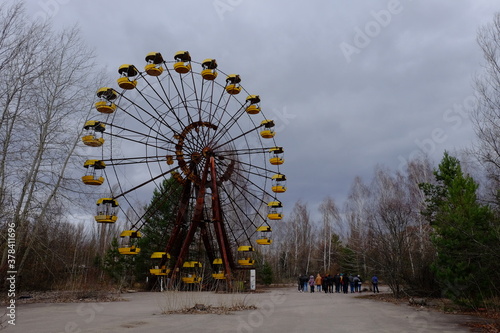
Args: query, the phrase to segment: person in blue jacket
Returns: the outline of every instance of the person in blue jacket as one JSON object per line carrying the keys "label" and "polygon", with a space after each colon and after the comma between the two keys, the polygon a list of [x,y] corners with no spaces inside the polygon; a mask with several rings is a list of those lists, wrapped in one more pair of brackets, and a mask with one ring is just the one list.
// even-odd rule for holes
{"label": "person in blue jacket", "polygon": [[379,293],[378,282],[378,278],[375,274],[372,278],[372,282],[373,292],[375,293]]}

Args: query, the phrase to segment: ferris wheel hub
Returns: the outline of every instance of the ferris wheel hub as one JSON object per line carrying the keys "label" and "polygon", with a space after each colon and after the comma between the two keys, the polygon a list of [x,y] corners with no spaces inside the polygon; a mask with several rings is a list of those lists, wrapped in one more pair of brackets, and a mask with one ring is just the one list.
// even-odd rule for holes
{"label": "ferris wheel hub", "polygon": [[213,152],[212,148],[208,147],[205,147],[202,151],[203,156],[206,157],[214,156],[214,152]]}
{"label": "ferris wheel hub", "polygon": [[203,155],[199,152],[193,152],[191,155],[191,161],[192,161],[197,164],[199,164],[201,162],[202,158]]}

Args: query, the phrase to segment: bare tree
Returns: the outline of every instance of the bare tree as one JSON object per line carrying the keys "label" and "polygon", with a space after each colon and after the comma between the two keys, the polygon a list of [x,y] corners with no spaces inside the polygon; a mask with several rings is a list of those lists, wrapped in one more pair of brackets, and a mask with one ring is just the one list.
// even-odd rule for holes
{"label": "bare tree", "polygon": [[290,217],[287,221],[286,233],[281,236],[282,240],[279,252],[282,257],[279,261],[286,261],[287,270],[284,275],[290,277],[306,273],[311,265],[312,253],[314,245],[312,240],[313,230],[312,231],[313,226],[310,217],[309,211],[306,204],[300,201],[296,202]]}
{"label": "bare tree", "polygon": [[492,191],[493,198],[498,196],[498,190],[500,182],[500,71],[500,13],[496,13],[492,23],[486,25],[479,30],[477,38],[478,43],[482,50],[485,61],[484,70],[475,80],[475,87],[477,103],[472,111],[471,116],[478,141],[474,148],[473,152],[479,161],[484,167],[490,180],[489,184]]}
{"label": "bare tree", "polygon": [[[320,233],[323,239],[322,243],[323,265],[323,272],[331,272],[334,247],[333,241],[334,231],[334,222],[337,222],[338,229],[342,229],[342,225],[339,223],[340,219],[339,213],[334,201],[331,197],[326,197],[320,205],[319,209],[322,215],[323,224]],[[339,231],[338,234],[343,232]]]}
{"label": "bare tree", "polygon": [[410,161],[407,166],[406,173],[396,172],[380,167],[376,167],[374,177],[369,185],[362,184],[360,177],[355,179],[343,213],[349,224],[350,232],[346,244],[350,254],[348,260],[344,265],[347,269],[356,270],[365,275],[375,273],[379,274],[398,297],[403,292],[431,292],[432,286],[432,276],[430,268],[435,252],[430,241],[431,228],[421,214],[425,199],[417,184],[432,179],[432,171],[428,159]]}
{"label": "bare tree", "polygon": [[371,190],[368,185],[364,184],[360,177],[355,177],[347,200],[344,206],[343,213],[348,229],[347,235],[344,241],[350,253],[353,253],[353,256],[345,259],[343,263],[344,269],[360,272],[365,275],[367,271],[366,263],[370,237],[369,230],[369,225],[371,221],[370,201],[372,196]]}
{"label": "bare tree", "polygon": [[[80,175],[69,174],[71,169],[83,161],[75,153],[80,139],[82,126],[92,108],[98,72],[94,67],[92,51],[85,47],[76,28],[67,29],[59,33],[53,32],[47,24],[29,21],[26,17],[22,3],[0,7],[0,67],[2,71],[0,87],[0,107],[2,111],[0,126],[0,214],[4,221],[16,227],[17,260],[16,267],[18,274],[31,275],[34,263],[52,270],[48,263],[49,253],[58,256],[56,247],[48,245],[47,232],[67,219],[77,200],[75,194],[80,192]],[[5,270],[6,252],[5,246],[1,265]],[[0,245],[7,241],[3,238]],[[25,272],[26,267],[31,268]]]}

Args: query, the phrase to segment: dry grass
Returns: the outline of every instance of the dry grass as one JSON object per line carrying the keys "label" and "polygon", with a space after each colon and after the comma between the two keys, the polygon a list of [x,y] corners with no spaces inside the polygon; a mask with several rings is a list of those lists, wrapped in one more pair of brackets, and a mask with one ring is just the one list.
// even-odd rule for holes
{"label": "dry grass", "polygon": [[234,293],[227,293],[199,292],[165,291],[162,300],[162,304],[159,304],[160,308],[164,314],[205,314],[209,313],[216,314],[230,314],[235,311],[240,311],[245,310],[256,309],[256,306],[248,299],[248,294]]}
{"label": "dry grass", "polygon": [[[19,294],[16,303],[20,304],[39,303],[63,303],[86,302],[105,302],[124,301],[118,292],[106,290],[75,290],[73,291],[44,291],[26,292]],[[3,298],[0,303],[7,304],[8,300]]]}

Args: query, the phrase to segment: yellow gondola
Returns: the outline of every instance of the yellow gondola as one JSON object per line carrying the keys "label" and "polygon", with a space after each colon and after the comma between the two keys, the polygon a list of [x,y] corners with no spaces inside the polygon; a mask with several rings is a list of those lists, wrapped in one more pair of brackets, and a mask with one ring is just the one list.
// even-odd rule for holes
{"label": "yellow gondola", "polygon": [[239,246],[237,250],[239,252],[253,252],[256,250],[252,247],[254,246]]}
{"label": "yellow gondola", "polygon": [[183,74],[188,73],[191,69],[190,60],[191,62],[191,57],[188,51],[180,51],[175,54],[174,59],[176,61],[173,66],[174,70],[178,73]]}
{"label": "yellow gondola", "polygon": [[216,70],[217,66],[217,63],[215,59],[206,59],[202,62],[202,66],[203,70],[201,72],[202,78],[206,80],[215,80],[218,74]]}
{"label": "yellow gondola", "polygon": [[284,163],[284,159],[283,157],[284,151],[283,147],[273,147],[268,151],[274,154],[274,156],[269,159],[271,160],[269,160],[272,165],[280,165]]}
{"label": "yellow gondola", "polygon": [[286,179],[285,175],[281,174],[276,174],[271,177],[272,181],[272,191],[276,193],[284,193],[287,189],[286,184],[285,186]]}
{"label": "yellow gondola", "polygon": [[109,114],[113,113],[116,109],[117,108],[116,104],[112,102],[112,101],[116,99],[118,95],[116,91],[114,89],[107,87],[101,87],[96,93],[97,96],[100,100],[96,102],[94,106],[95,106],[96,110],[100,112],[105,114]]}
{"label": "yellow gondola", "polygon": [[187,261],[183,263],[183,268],[201,268],[202,266],[202,264],[200,262],[196,261]]}
{"label": "yellow gondola", "polygon": [[261,121],[261,125],[265,127],[266,129],[260,132],[261,137],[266,138],[272,138],[275,136],[275,132],[273,129],[275,125],[273,120],[266,120],[268,119]]}
{"label": "yellow gondola", "polygon": [[124,230],[120,235],[122,246],[118,249],[120,254],[124,254],[129,255],[137,254],[140,252],[140,248],[139,248],[133,243],[137,242],[135,240],[142,237],[142,235],[139,231],[129,230]]}
{"label": "yellow gondola", "polygon": [[215,279],[219,280],[226,279],[225,273],[222,267],[223,262],[221,258],[217,258],[213,260],[213,265],[215,265],[219,267],[215,268],[216,272],[212,273],[212,277]]}
{"label": "yellow gondola", "polygon": [[272,239],[269,236],[272,230],[270,226],[264,225],[266,226],[261,226],[257,228],[257,231],[260,232],[260,238],[256,240],[257,244],[262,245],[269,245],[272,243]]}
{"label": "yellow gondola", "polygon": [[186,275],[181,278],[184,283],[189,284],[199,283],[202,281],[202,277],[200,277],[196,274],[195,273],[193,269],[202,267],[201,263],[197,261],[188,261],[184,262],[183,267]]}
{"label": "yellow gondola", "polygon": [[256,261],[251,258],[240,258],[242,259],[238,259],[238,264],[244,266],[250,266],[254,265],[255,262]]}
{"label": "yellow gondola", "polygon": [[182,282],[183,282],[187,284],[197,284],[201,283],[202,279],[202,277],[200,277],[195,274],[189,274],[186,276],[182,277]]}
{"label": "yellow gondola", "polygon": [[215,279],[219,280],[226,279],[225,273],[223,271],[219,271],[216,273],[212,273],[212,277]]}
{"label": "yellow gondola", "polygon": [[258,114],[261,110],[260,106],[257,104],[260,103],[260,99],[259,95],[249,95],[246,99],[246,101],[250,103],[245,109],[247,113],[253,115]]}
{"label": "yellow gondola", "polygon": [[140,252],[140,248],[137,248],[134,244],[133,246],[127,247],[123,247],[118,249],[120,254],[127,255],[132,255],[137,254]]}
{"label": "yellow gondola", "polygon": [[254,246],[239,246],[237,250],[239,252],[247,253],[243,257],[238,259],[238,264],[244,266],[250,266],[254,264],[256,262],[250,257],[248,257],[248,253],[254,252],[256,250],[252,247]]}
{"label": "yellow gondola", "polygon": [[153,252],[151,256],[149,257],[152,259],[163,259],[164,257],[165,256],[166,256],[168,260],[169,259],[171,258],[170,255],[165,252]]}
{"label": "yellow gondola", "polygon": [[153,252],[153,253],[150,257],[153,261],[159,263],[155,265],[152,266],[154,267],[150,269],[150,273],[153,275],[157,275],[162,276],[168,275],[170,273],[170,269],[167,269],[165,265],[164,265],[160,267],[159,264],[160,264],[162,259],[166,256],[167,259],[170,259],[170,255],[165,252]]}
{"label": "yellow gondola", "polygon": [[87,169],[86,175],[82,177],[82,180],[84,184],[89,185],[102,185],[105,179],[101,176],[97,174],[97,170],[102,170],[105,168],[105,164],[103,161],[97,160],[86,160],[83,167]]}
{"label": "yellow gondola", "polygon": [[153,76],[158,76],[162,74],[164,70],[162,66],[163,60],[164,62],[162,55],[158,52],[151,52],[146,55],[145,59],[147,63],[145,67],[145,71],[148,75]]}
{"label": "yellow gondola", "polygon": [[273,201],[268,203],[269,211],[268,216],[267,214],[268,219],[273,220],[280,220],[283,218],[282,207],[282,203],[279,201]]}
{"label": "yellow gondola", "polygon": [[240,85],[241,79],[239,75],[235,74],[231,74],[226,77],[226,90],[229,94],[234,95],[238,94],[241,90],[242,89]]}
{"label": "yellow gondola", "polygon": [[117,81],[118,84],[120,88],[127,90],[129,90],[134,89],[137,85],[137,81],[133,78],[138,75],[138,71],[136,67],[133,65],[127,64],[123,64],[125,65],[120,66],[118,70],[118,72],[121,76]]}
{"label": "yellow gondola", "polygon": [[162,267],[155,266],[158,268],[152,268],[149,270],[151,275],[165,276],[169,274],[171,270],[166,268],[166,266],[160,266]]}
{"label": "yellow gondola", "polygon": [[[82,136],[82,140],[85,145],[93,147],[100,147],[105,141],[101,134],[105,131],[105,125],[98,121],[92,120],[88,120],[83,127],[84,131],[84,135]],[[97,135],[100,134],[100,136]]]}
{"label": "yellow gondola", "polygon": [[95,220],[100,223],[113,223],[117,221],[117,210],[118,204],[117,200],[110,198],[102,198],[97,201],[97,215],[95,216]]}

